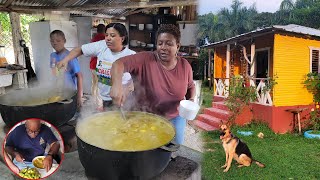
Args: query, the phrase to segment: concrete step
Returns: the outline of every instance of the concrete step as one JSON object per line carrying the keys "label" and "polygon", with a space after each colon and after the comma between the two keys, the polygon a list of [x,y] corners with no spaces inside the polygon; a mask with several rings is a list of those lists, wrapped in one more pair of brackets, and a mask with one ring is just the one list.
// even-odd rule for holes
{"label": "concrete step", "polygon": [[204,122],[198,120],[194,120],[192,123],[192,124],[201,129],[205,131],[211,131],[218,130],[218,128],[212,126]]}
{"label": "concrete step", "polygon": [[213,107],[224,110],[229,111],[228,107],[226,106],[224,101],[220,101],[218,102],[212,102],[212,107]]}
{"label": "concrete step", "polygon": [[221,123],[221,121],[225,123],[227,121],[225,120],[224,120],[211,116],[207,114],[201,114],[197,116],[197,120],[201,121],[214,127],[218,129],[219,129],[219,127]]}
{"label": "concrete step", "polygon": [[211,108],[205,108],[204,110],[204,114],[207,114],[214,117],[224,120],[228,120],[229,115],[230,117],[230,112],[225,110],[220,109],[213,107]]}
{"label": "concrete step", "polygon": [[219,96],[213,96],[213,101],[216,102],[224,101],[225,99],[225,97]]}

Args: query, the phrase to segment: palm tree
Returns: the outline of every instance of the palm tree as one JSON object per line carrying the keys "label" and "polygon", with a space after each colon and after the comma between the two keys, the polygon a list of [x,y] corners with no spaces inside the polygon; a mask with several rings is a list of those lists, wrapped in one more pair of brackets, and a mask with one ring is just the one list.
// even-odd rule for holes
{"label": "palm tree", "polygon": [[219,18],[219,24],[224,27],[225,31],[224,30],[225,37],[223,38],[227,38],[230,37],[250,31],[254,29],[252,21],[254,17],[257,13],[255,6],[255,4],[248,8],[246,7],[242,7],[242,3],[238,0],[233,0],[233,2],[230,10],[226,8],[221,9],[218,14]]}
{"label": "palm tree", "polygon": [[279,11],[280,17],[278,18],[283,19],[287,19],[288,17],[289,22],[293,20],[294,18],[294,13],[293,11],[295,8],[294,4],[292,0],[283,0],[280,5],[280,7]]}
{"label": "palm tree", "polygon": [[297,0],[295,3],[295,7],[298,9],[309,8],[313,7],[316,3],[319,3],[319,0]]}
{"label": "palm tree", "polygon": [[205,37],[209,37],[209,40],[214,40],[213,33],[214,35],[214,28],[213,28],[215,24],[215,20],[216,18],[214,14],[210,13],[209,14],[203,15],[198,17],[198,26],[199,24],[198,36],[197,34],[198,39],[204,39]]}

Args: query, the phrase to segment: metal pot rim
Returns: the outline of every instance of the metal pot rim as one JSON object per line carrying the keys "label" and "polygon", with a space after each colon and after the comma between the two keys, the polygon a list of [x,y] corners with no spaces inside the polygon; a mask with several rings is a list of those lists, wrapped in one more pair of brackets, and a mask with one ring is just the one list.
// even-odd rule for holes
{"label": "metal pot rim", "polygon": [[[60,101],[47,103],[32,105],[16,105],[8,103],[5,103],[1,102],[1,97],[8,96],[10,96],[11,95],[12,97],[12,93],[13,95],[15,91],[12,91],[10,92],[0,96],[0,105],[14,107],[19,107],[23,108],[30,107],[37,107],[45,105],[58,104],[62,104],[58,102],[62,102]],[[77,92],[75,89],[72,94],[72,95],[69,96],[71,97],[66,98],[63,100],[61,101],[68,100],[72,99],[72,97],[76,96]],[[18,90],[22,90],[24,89],[20,89]]]}
{"label": "metal pot rim", "polygon": [[[176,131],[173,125],[170,121],[163,117],[158,115],[147,112],[139,111],[129,111],[127,112],[134,113],[146,114],[158,117],[160,119],[161,119],[166,122],[172,127],[174,131],[174,135],[172,139],[166,143],[161,145],[158,147],[150,149],[134,151],[126,151],[114,150],[104,149],[91,144],[92,143],[89,143],[80,138],[78,134],[78,121],[75,130],[76,136],[82,141],[88,144],[89,145],[94,146],[96,148],[100,148],[98,149],[114,152],[121,152],[132,153],[139,152],[150,151],[158,149],[162,147],[163,146],[170,144],[174,138],[176,134]],[[115,111],[105,111],[107,112],[103,112],[97,113],[93,115],[87,117],[79,121],[84,121],[95,116],[104,114],[115,113],[115,112],[119,113],[121,112]]]}

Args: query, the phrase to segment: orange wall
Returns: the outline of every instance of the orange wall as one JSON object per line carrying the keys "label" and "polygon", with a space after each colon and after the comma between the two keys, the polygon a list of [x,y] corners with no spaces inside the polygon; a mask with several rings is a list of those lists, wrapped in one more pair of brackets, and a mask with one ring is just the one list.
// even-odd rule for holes
{"label": "orange wall", "polygon": [[[215,77],[227,77],[225,76],[226,68],[226,44],[225,46],[217,47],[216,46],[214,56],[215,66]],[[272,62],[273,56],[273,34],[268,34],[270,35],[265,35],[254,39],[256,47],[254,48],[259,49],[269,47],[270,47],[270,67],[272,67],[273,61]],[[240,67],[241,67],[240,62],[240,55],[239,48],[232,50],[230,58],[232,57],[232,53],[233,53],[234,59],[234,73],[235,75],[239,75],[241,70]],[[247,54],[251,54],[251,46],[250,42],[245,42],[247,43],[238,42],[241,44],[245,46]],[[231,45],[231,51],[234,47],[234,45]],[[270,68],[270,74],[272,74],[272,68]]]}
{"label": "orange wall", "polygon": [[214,53],[214,77],[217,78],[225,78],[226,76],[226,47],[223,47],[219,48],[215,48]]}
{"label": "orange wall", "polygon": [[278,77],[276,80],[277,84],[274,89],[274,93],[273,100],[275,106],[284,106],[307,105],[313,102],[312,98],[312,94],[307,91],[303,84],[304,78],[306,74],[310,71],[310,51],[309,46],[317,47],[320,48],[320,42],[315,40],[311,40],[300,37],[295,36],[291,36],[287,34],[275,34],[274,53],[274,64],[273,68],[275,73]]}

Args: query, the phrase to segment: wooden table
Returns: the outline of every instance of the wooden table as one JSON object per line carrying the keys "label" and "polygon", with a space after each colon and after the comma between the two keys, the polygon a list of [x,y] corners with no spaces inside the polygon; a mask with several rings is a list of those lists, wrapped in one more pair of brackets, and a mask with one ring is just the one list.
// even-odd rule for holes
{"label": "wooden table", "polygon": [[[28,82],[27,81],[26,77],[27,78],[26,74],[25,73],[29,71],[27,69],[19,70],[9,70],[5,68],[0,68],[0,76],[5,75],[13,75],[21,73],[23,73],[26,75],[23,75],[24,81],[24,82]],[[0,95],[3,94],[5,94],[5,87],[0,87]],[[13,80],[14,82],[14,79]]]}
{"label": "wooden table", "polygon": [[294,114],[293,124],[295,128],[295,119],[297,118],[295,118],[297,114],[298,125],[299,129],[299,134],[301,134],[301,124],[300,117],[300,113],[305,110],[309,108],[295,108],[291,109],[288,109],[285,111],[290,112]]}

